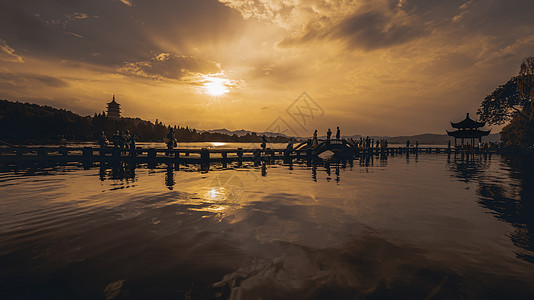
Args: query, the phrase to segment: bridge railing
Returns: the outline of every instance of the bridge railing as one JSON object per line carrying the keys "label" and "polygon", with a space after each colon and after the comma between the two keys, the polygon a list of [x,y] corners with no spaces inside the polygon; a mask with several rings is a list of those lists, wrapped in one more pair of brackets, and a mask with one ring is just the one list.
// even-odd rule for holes
{"label": "bridge railing", "polygon": [[[229,149],[215,149],[203,148],[199,149],[183,148],[172,149],[158,148],[146,148],[126,149],[116,148],[49,146],[36,146],[18,147],[0,146],[0,161],[15,161],[25,159],[33,160],[52,159],[64,159],[68,161],[95,161],[124,160],[134,157],[142,161],[154,162],[158,161],[163,162],[167,161],[202,162],[200,163],[239,161],[258,161],[268,159],[290,158],[299,160],[320,154],[320,151],[325,151],[329,148],[344,152],[342,145],[347,149],[346,153],[351,154],[355,157],[369,155],[412,153],[455,153],[465,151],[461,149],[438,147],[413,147],[409,148],[403,147],[375,148],[355,148],[344,140],[333,139],[329,141],[324,139],[316,148],[298,149],[250,149],[245,148]],[[497,151],[486,151],[478,149],[476,153],[493,153]]]}

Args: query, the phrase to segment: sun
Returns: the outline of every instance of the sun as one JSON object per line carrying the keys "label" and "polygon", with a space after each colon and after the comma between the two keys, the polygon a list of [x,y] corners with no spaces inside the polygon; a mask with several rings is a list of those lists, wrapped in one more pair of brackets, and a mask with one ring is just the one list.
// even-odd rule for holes
{"label": "sun", "polygon": [[229,84],[229,80],[227,79],[215,77],[209,77],[205,83],[204,82],[204,87],[205,93],[211,96],[218,97],[216,96],[221,96],[229,92],[229,89],[227,84]]}

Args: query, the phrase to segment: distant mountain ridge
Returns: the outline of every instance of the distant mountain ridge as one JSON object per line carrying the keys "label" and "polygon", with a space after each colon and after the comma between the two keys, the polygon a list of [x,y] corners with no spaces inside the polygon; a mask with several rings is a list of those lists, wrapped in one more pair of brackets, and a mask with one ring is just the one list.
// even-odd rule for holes
{"label": "distant mountain ridge", "polygon": [[229,135],[245,136],[245,135],[254,133],[258,135],[264,135],[268,137],[278,137],[276,136],[285,137],[290,137],[286,135],[281,133],[267,132],[256,132],[243,129],[239,130],[236,130],[232,131],[224,128],[222,129],[206,130],[202,130],[202,132],[217,133]]}
{"label": "distant mountain ridge", "polygon": [[[449,140],[454,144],[454,138],[444,134],[426,133],[422,134],[401,136],[368,136],[376,141],[377,140],[387,139],[390,144],[405,144],[408,139],[414,144],[416,140],[419,144],[440,145],[445,145]],[[224,129],[206,130],[202,132],[218,133],[230,135],[244,136],[245,135],[254,133],[260,136],[264,134],[268,137],[276,136],[291,137],[280,133],[266,132],[256,132],[243,129],[239,130],[230,130],[223,128]],[[500,142],[500,133],[493,133],[488,136],[483,138],[483,142]],[[351,138],[357,140],[361,138],[366,138],[367,136],[357,135],[343,136],[341,137],[346,139]],[[310,137],[293,137],[299,140],[311,139],[311,135]],[[326,136],[319,136],[318,139],[326,139]]]}

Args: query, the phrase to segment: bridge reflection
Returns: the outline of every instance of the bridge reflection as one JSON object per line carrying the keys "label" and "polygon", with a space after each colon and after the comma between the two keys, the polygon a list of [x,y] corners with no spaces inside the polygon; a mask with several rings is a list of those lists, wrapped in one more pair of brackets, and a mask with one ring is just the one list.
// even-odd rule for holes
{"label": "bridge reflection", "polygon": [[[524,251],[518,251],[517,256],[527,261],[534,263],[534,157],[530,155],[509,155],[454,153],[441,155],[447,171],[457,180],[471,186],[476,186],[477,203],[488,210],[496,218],[511,225],[514,230],[509,236],[514,245]],[[416,163],[424,154],[417,154],[403,153],[395,155],[372,155],[351,159],[341,160],[327,157],[309,161],[298,161],[294,160],[282,161],[265,161],[223,165],[212,164],[211,171],[235,169],[240,170],[248,170],[260,177],[268,177],[273,170],[269,165],[279,168],[286,168],[289,172],[298,169],[309,173],[309,179],[315,182],[324,181],[332,181],[339,184],[343,182],[342,174],[344,169],[352,170],[355,166],[360,168],[360,172],[367,172],[373,167],[385,167],[394,162],[388,160],[393,157],[399,157],[406,160],[406,164]],[[123,162],[118,163],[107,163],[85,166],[85,168],[99,168],[98,176],[101,181],[113,180],[128,185],[138,180],[137,169],[142,168],[163,170],[164,187],[170,190],[175,189],[177,172],[189,171],[194,172],[207,172],[195,164],[161,164],[154,166]],[[79,170],[84,164],[28,164],[0,166],[0,172],[11,172],[24,176],[41,176]]]}

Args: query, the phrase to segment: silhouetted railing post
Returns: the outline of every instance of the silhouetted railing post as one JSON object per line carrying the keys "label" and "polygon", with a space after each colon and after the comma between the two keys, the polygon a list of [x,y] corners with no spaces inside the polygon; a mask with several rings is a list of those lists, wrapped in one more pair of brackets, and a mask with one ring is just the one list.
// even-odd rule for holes
{"label": "silhouetted railing post", "polygon": [[22,159],[22,158],[24,151],[24,147],[21,146],[17,148],[16,151],[16,156],[18,159]]}
{"label": "silhouetted railing post", "polygon": [[200,153],[201,157],[201,169],[205,171],[209,170],[210,160],[210,153],[208,149],[206,148],[202,148]]}
{"label": "silhouetted railing post", "polygon": [[58,150],[59,156],[60,154],[62,158],[67,159],[68,155],[68,151],[66,147],[65,146],[61,146]]}
{"label": "silhouetted railing post", "polygon": [[284,162],[285,160],[285,162],[289,162],[289,164],[292,160],[291,155],[293,151],[293,150],[289,148],[283,151]]}
{"label": "silhouetted railing post", "polygon": [[151,165],[155,165],[156,161],[156,149],[154,148],[149,148],[147,154],[147,159],[149,164]]}
{"label": "silhouetted railing post", "polygon": [[287,150],[283,151],[284,162],[287,163],[292,163],[291,154],[292,151],[289,149],[285,149]]}
{"label": "silhouetted railing post", "polygon": [[174,150],[174,162],[177,166],[179,164],[180,158],[180,152],[178,150]]}
{"label": "silhouetted railing post", "polygon": [[222,163],[224,168],[228,167],[227,166],[227,152],[223,152],[221,153],[222,157]]}
{"label": "silhouetted railing post", "polygon": [[37,155],[38,157],[43,159],[46,158],[47,154],[47,149],[45,148],[38,148],[37,151]]}
{"label": "silhouetted railing post", "polygon": [[237,148],[237,155],[239,160],[242,161],[243,157],[243,152],[242,148]]}
{"label": "silhouetted railing post", "polygon": [[84,161],[88,163],[93,162],[93,151],[92,147],[84,147],[82,151],[82,154]]}

